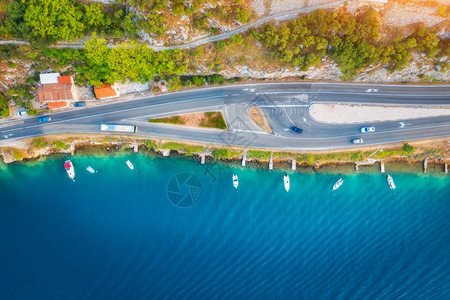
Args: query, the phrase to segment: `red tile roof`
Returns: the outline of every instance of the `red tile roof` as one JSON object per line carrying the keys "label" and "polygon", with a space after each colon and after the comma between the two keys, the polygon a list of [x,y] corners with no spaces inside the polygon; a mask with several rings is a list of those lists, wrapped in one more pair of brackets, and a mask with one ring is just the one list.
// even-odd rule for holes
{"label": "red tile roof", "polygon": [[37,90],[38,98],[41,103],[42,104],[49,101],[68,100],[72,100],[73,98],[71,91],[71,88],[72,84],[53,83],[55,84],[48,84],[40,85]]}
{"label": "red tile roof", "polygon": [[60,101],[58,102],[50,102],[46,105],[48,105],[48,109],[53,109],[67,107],[67,103],[64,101]]}
{"label": "red tile roof", "polygon": [[58,79],[58,83],[67,84],[72,83],[72,81],[71,76],[59,76]]}
{"label": "red tile roof", "polygon": [[96,96],[98,99],[112,97],[117,96],[116,90],[112,88],[110,84],[106,84],[99,88],[94,88],[94,92]]}

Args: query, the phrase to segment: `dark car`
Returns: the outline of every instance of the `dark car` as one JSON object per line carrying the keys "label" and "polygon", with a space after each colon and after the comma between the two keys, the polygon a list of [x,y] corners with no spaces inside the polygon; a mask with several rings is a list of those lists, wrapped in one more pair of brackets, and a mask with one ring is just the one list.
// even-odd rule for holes
{"label": "dark car", "polygon": [[290,130],[296,133],[302,133],[303,131],[302,129],[294,126],[290,127]]}
{"label": "dark car", "polygon": [[73,105],[75,107],[85,107],[85,102],[74,102]]}
{"label": "dark car", "polygon": [[41,117],[37,120],[39,120],[39,123],[43,123],[46,122],[51,121],[51,117],[49,116],[45,116]]}

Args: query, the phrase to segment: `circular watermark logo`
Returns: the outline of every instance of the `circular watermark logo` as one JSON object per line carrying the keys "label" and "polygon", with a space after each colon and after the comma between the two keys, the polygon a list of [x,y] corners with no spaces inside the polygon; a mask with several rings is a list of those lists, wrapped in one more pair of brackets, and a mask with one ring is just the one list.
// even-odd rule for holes
{"label": "circular watermark logo", "polygon": [[172,177],[168,184],[167,190],[167,194],[169,199],[175,206],[183,208],[187,208],[192,206],[200,200],[202,192],[201,183],[197,177],[190,173],[181,173]]}

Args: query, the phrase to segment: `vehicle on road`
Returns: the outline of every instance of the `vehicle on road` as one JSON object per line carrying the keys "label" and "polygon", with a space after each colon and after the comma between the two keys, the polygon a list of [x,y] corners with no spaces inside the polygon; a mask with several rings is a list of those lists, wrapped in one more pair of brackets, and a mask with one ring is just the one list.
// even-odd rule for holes
{"label": "vehicle on road", "polygon": [[17,112],[18,117],[19,116],[23,116],[27,115],[27,110],[21,110]]}
{"label": "vehicle on road", "polygon": [[51,121],[51,117],[49,116],[45,116],[41,117],[38,119],[39,123],[43,123]]}
{"label": "vehicle on road", "polygon": [[363,143],[363,139],[359,138],[357,139],[353,139],[352,142],[354,144],[362,144]]}
{"label": "vehicle on road", "polygon": [[375,127],[371,126],[372,127],[362,127],[360,130],[361,133],[366,133],[375,132]]}
{"label": "vehicle on road", "polygon": [[79,108],[77,107],[85,107],[85,102],[81,102],[83,101],[79,102],[75,102],[73,103],[73,107]]}
{"label": "vehicle on road", "polygon": [[293,132],[297,133],[301,133],[304,131],[300,128],[295,126],[291,126],[293,127],[290,127],[290,130]]}
{"label": "vehicle on road", "polygon": [[138,129],[137,126],[129,125],[117,125],[105,124],[101,124],[101,130],[104,131],[109,131],[126,132],[130,132],[132,133],[137,132]]}

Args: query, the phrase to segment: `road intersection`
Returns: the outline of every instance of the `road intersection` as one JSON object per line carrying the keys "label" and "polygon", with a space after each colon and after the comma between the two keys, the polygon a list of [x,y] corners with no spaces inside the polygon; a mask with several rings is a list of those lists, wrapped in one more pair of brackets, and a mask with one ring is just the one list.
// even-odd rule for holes
{"label": "road intersection", "polygon": [[[373,124],[329,124],[318,122],[309,115],[309,106],[313,103],[391,104],[426,106],[450,106],[450,85],[379,85],[367,84],[294,82],[296,83],[268,83],[237,85],[196,89],[127,101],[56,113],[52,113],[52,122],[42,124],[34,117],[0,123],[0,146],[9,140],[51,134],[74,133],[100,133],[100,123],[125,124],[136,125],[140,128],[136,135],[150,137],[238,146],[277,149],[303,150],[332,149],[354,147],[350,140],[364,137],[364,145],[370,145],[446,136],[450,136],[450,117],[441,117],[380,122]],[[226,131],[147,123],[146,119],[184,113],[210,110],[222,110],[228,126]],[[251,121],[247,112],[252,105],[256,105],[262,109],[273,131],[271,134],[264,132]],[[374,125],[377,129],[375,133],[361,135],[359,128],[364,125]],[[287,130],[291,125],[305,129],[301,135]]]}

